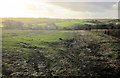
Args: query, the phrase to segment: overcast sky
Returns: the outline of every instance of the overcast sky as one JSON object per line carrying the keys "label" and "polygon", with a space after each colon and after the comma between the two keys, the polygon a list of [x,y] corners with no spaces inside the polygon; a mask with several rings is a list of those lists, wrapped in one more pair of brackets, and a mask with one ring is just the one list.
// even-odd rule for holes
{"label": "overcast sky", "polygon": [[41,0],[0,0],[0,8],[1,12],[0,13],[0,17],[26,17],[45,18],[58,18],[75,19],[92,19],[97,18],[101,19],[112,18],[118,18],[118,0],[43,0],[45,1]]}

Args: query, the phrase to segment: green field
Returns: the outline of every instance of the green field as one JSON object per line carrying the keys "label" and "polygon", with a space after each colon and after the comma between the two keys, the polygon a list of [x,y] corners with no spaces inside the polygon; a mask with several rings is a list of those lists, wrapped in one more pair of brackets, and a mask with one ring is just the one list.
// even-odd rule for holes
{"label": "green field", "polygon": [[63,22],[59,22],[56,23],[55,22],[56,26],[61,27],[70,27],[68,26],[72,27],[70,26],[80,25],[81,26],[85,24],[92,25],[94,25],[94,23],[91,23],[84,20],[73,20],[71,21]]}
{"label": "green field", "polygon": [[80,30],[80,29],[82,30],[87,29],[85,30],[96,29],[110,29],[108,28],[115,29],[120,29],[119,20],[117,19],[113,19],[115,20],[111,19],[105,20],[106,19],[101,20],[103,19],[100,20],[94,19],[89,20],[85,19],[84,20],[80,19],[58,19],[42,18],[2,18],[2,22],[0,23],[0,27],[2,27],[4,29],[11,29],[24,30],[22,29],[27,30],[44,30],[42,29],[47,30],[47,29],[54,30]]}
{"label": "green field", "polygon": [[11,20],[23,22],[30,22],[38,20],[36,21],[42,21],[42,22],[50,20],[47,18],[2,18],[2,21],[7,20]]}
{"label": "green field", "polygon": [[77,30],[3,30],[2,36],[3,38],[2,45],[3,43],[3,77],[14,77],[12,78],[21,77],[34,77],[49,76],[47,77],[54,76],[70,76],[91,77],[95,77],[99,78],[103,75],[106,77],[116,77],[119,72],[115,71],[119,71],[120,51],[120,41],[119,39],[112,36],[109,36],[104,34],[97,31]]}
{"label": "green field", "polygon": [[54,42],[58,42],[60,41],[59,38],[68,39],[73,37],[74,36],[71,30],[69,33],[69,31],[63,30],[62,31],[52,30],[48,31],[44,30],[37,30],[39,31],[33,30],[13,30],[15,31],[9,30],[4,30],[3,33],[3,41],[4,39],[3,45],[3,49],[6,50],[10,51],[10,52],[14,51],[18,51],[18,52],[22,50],[25,54],[27,50],[28,53],[29,49],[21,48],[23,47],[17,44],[18,43],[20,42],[27,43],[32,46],[36,46],[40,48],[48,49],[52,50],[53,49],[48,46],[49,45],[44,44],[48,42],[50,43]]}

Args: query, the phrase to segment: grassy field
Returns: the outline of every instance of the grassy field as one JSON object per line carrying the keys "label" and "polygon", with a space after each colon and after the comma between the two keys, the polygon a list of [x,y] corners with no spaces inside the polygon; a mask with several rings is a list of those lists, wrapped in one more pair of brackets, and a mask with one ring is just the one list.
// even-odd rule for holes
{"label": "grassy field", "polygon": [[3,27],[3,25],[4,24],[0,23],[0,27]]}
{"label": "grassy field", "polygon": [[78,25],[82,25],[81,26],[85,24],[94,25],[93,23],[88,22],[84,20],[73,20],[71,21],[63,22],[59,22],[55,23],[56,26],[61,27],[66,27]]}
{"label": "grassy field", "polygon": [[[93,23],[89,22],[86,20],[75,20],[69,19],[71,20],[65,19],[67,20],[63,19],[55,19],[41,18],[3,18],[3,23],[0,24],[0,26],[5,28],[6,29],[11,29],[9,28],[14,29],[18,29],[22,30],[18,27],[22,27],[20,28],[28,30],[33,29],[40,29],[38,30],[43,29],[64,29],[64,27],[69,27],[67,28],[72,27],[74,28],[76,26],[82,27],[83,26],[84,27],[83,25],[96,25]],[[87,26],[85,27],[86,28],[87,28]]]}
{"label": "grassy field", "polygon": [[44,22],[50,20],[46,18],[2,18],[2,21],[7,20],[11,20],[23,22],[29,22],[36,21],[36,20]]}
{"label": "grassy field", "polygon": [[103,76],[106,77],[114,77],[114,78],[118,76],[120,72],[119,68],[120,62],[120,41],[119,39],[112,36],[109,36],[105,34],[94,31],[77,30],[71,31],[73,30],[3,30],[2,36],[3,38],[2,45],[3,43],[3,77],[14,77],[12,78],[21,77],[34,77],[49,76],[47,77],[56,76],[71,76],[90,77],[88,78],[96,77],[98,78]]}
{"label": "grassy field", "polygon": [[49,46],[44,43],[52,42],[50,43],[54,42],[58,42],[60,41],[59,38],[66,39],[72,38],[74,36],[72,32],[73,31],[68,31],[64,30],[60,31],[54,30],[46,31],[48,30],[37,30],[39,31],[33,30],[13,30],[15,31],[9,30],[4,30],[3,33],[3,41],[4,39],[3,44],[3,49],[6,50],[11,51],[9,52],[15,51],[19,52],[19,51],[23,50],[21,51],[25,53],[29,51],[29,49],[24,48],[20,45],[17,44],[20,43],[25,43],[29,44],[28,46],[30,45],[34,47],[35,46],[41,48],[47,49],[48,50],[52,50]]}
{"label": "grassy field", "polygon": [[106,20],[108,19],[104,20],[106,19],[102,20],[94,19],[89,20],[85,19],[84,20],[80,19],[58,19],[42,18],[2,18],[2,22],[0,23],[0,27],[2,27],[4,29],[10,29],[25,30],[44,30],[42,29],[46,30],[49,29],[54,30],[52,29],[57,30],[80,30],[80,29],[82,30],[87,29],[85,30],[96,29],[120,29],[120,27],[119,23],[117,19],[111,20],[113,19]]}

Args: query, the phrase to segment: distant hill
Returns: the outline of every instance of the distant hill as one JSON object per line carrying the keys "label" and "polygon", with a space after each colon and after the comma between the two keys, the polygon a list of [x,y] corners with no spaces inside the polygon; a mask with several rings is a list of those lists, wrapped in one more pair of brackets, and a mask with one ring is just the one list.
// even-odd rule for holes
{"label": "distant hill", "polygon": [[119,28],[120,23],[118,19],[83,19],[85,20],[79,19],[59,19],[43,18],[2,18],[2,20],[0,20],[0,27],[3,27],[3,29],[31,29],[35,30],[46,29],[97,29],[112,28]]}

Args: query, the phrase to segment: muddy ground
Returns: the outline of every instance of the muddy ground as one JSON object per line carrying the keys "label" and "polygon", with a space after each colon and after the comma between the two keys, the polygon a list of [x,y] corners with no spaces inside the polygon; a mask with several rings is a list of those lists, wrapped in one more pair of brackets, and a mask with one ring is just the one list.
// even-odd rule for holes
{"label": "muddy ground", "polygon": [[57,42],[44,42],[43,44],[47,45],[53,49],[54,49],[55,53],[53,55],[52,52],[51,52],[47,54],[43,53],[49,51],[44,48],[35,46],[32,46],[31,44],[23,42],[21,42],[15,43],[18,45],[24,47],[22,48],[26,48],[30,49],[29,53],[28,58],[24,58],[22,54],[22,53],[14,51],[12,52],[8,52],[8,50],[3,49],[3,78],[23,78],[21,77],[29,78],[33,78],[38,77],[38,78],[43,76],[47,77],[58,76],[71,76],[75,77],[77,76],[81,77],[94,78],[119,78],[120,76],[120,40],[117,38],[103,34],[94,32],[86,31],[77,31],[76,34],[78,34],[74,37],[69,39],[57,38],[61,41]]}

